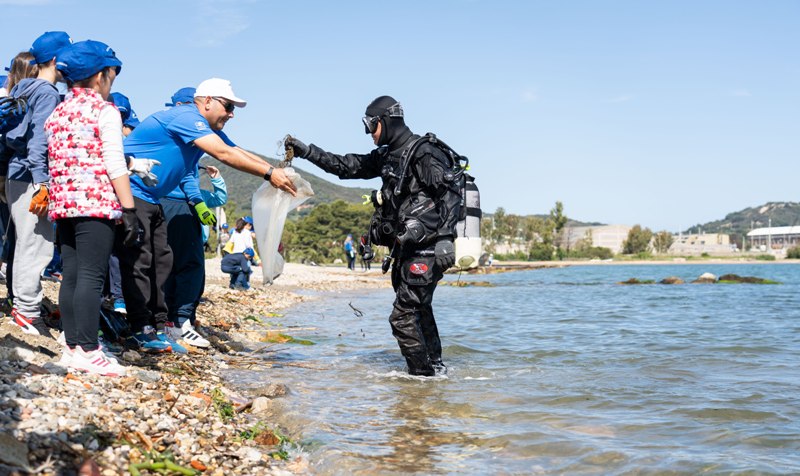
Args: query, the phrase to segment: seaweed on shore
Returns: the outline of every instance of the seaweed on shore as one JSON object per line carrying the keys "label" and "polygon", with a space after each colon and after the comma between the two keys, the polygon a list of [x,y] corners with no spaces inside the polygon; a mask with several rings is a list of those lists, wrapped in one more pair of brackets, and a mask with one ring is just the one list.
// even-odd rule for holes
{"label": "seaweed on shore", "polygon": [[278,332],[268,331],[264,337],[260,340],[261,342],[276,343],[284,343],[304,345],[316,345],[313,341],[305,339],[301,339],[282,333]]}
{"label": "seaweed on shore", "polygon": [[616,284],[626,285],[630,285],[651,284],[655,284],[655,280],[640,280],[637,278],[631,278],[627,280],[619,282]]}
{"label": "seaweed on shore", "polygon": [[741,276],[734,274],[727,274],[719,277],[718,283],[723,284],[781,284],[780,282],[772,280],[750,276]]}

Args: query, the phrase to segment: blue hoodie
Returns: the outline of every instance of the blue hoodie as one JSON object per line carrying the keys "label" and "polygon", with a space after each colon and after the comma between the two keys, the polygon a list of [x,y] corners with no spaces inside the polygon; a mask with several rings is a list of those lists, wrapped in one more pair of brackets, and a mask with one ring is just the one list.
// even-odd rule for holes
{"label": "blue hoodie", "polygon": [[17,97],[26,96],[28,103],[28,111],[20,124],[5,135],[5,142],[3,146],[9,149],[6,153],[0,153],[0,175],[6,175],[10,179],[37,184],[49,182],[49,175],[47,149],[47,139],[44,128],[44,124],[61,100],[57,88],[51,83],[45,80],[34,78],[27,78],[20,81],[10,92],[10,96]]}

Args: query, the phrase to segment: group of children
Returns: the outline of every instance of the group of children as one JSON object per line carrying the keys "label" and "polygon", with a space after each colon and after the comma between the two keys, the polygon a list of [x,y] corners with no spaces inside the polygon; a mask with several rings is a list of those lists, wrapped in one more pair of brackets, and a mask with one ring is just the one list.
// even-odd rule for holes
{"label": "group of children", "polygon": [[[59,297],[63,349],[60,365],[106,376],[123,376],[127,370],[97,339],[102,297],[110,267],[112,295],[116,292],[115,309],[127,312],[132,330],[132,344],[148,352],[188,352],[182,343],[205,348],[211,344],[194,328],[196,310],[205,282],[203,244],[209,235],[207,227],[217,224],[211,208],[223,205],[228,200],[224,182],[215,167],[205,167],[214,191],[200,190],[198,160],[211,141],[200,142],[212,132],[229,146],[234,147],[220,130],[233,115],[233,108],[245,106],[219,79],[206,80],[197,88],[182,88],[166,106],[188,109],[140,123],[126,96],[111,91],[115,79],[122,71],[122,62],[107,44],[91,40],[75,42],[64,32],[47,32],[35,40],[30,50],[14,57],[0,93],[7,94],[19,107],[19,122],[0,135],[0,219],[5,226],[7,275],[12,321],[29,334],[51,335],[41,316],[42,288],[39,277],[52,258],[54,241],[59,244],[63,269]],[[122,140],[138,127],[181,131],[176,117],[184,117],[198,128],[176,152],[162,146],[177,159],[163,166],[164,157],[138,153],[136,146],[146,140]],[[239,219],[230,240],[234,247],[223,260],[223,271],[231,273],[231,287],[249,289],[250,262],[256,257],[251,234],[252,220]],[[230,161],[233,167],[270,178],[273,169],[236,157]],[[291,188],[277,174],[271,182],[285,189]],[[55,84],[63,81],[68,88],[63,98]]]}

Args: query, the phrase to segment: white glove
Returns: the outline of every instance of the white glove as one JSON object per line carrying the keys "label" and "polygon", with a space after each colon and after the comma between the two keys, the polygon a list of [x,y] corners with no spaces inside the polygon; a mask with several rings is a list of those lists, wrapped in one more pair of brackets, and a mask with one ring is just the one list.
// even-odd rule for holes
{"label": "white glove", "polygon": [[7,203],[6,192],[6,176],[0,176],[0,202],[5,203]]}
{"label": "white glove", "polygon": [[153,187],[158,184],[158,177],[152,173],[151,170],[154,166],[161,165],[158,160],[143,158],[130,158],[129,161],[130,165],[129,170],[129,174],[134,174],[140,177],[146,186]]}

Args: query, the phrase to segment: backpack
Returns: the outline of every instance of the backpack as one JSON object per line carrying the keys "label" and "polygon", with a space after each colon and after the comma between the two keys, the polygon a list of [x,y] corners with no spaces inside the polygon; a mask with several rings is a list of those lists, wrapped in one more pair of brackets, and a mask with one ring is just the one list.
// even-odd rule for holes
{"label": "backpack", "polygon": [[454,241],[457,267],[463,270],[477,267],[482,250],[482,242],[480,234],[480,223],[482,216],[480,205],[480,194],[477,186],[474,177],[466,173],[469,167],[469,159],[459,154],[432,133],[428,133],[418,139],[404,152],[400,174],[400,179],[394,193],[399,194],[410,163],[418,147],[423,143],[428,142],[435,146],[451,159],[452,169],[452,176],[451,180],[457,183],[461,199],[459,219],[456,225],[456,236]]}
{"label": "backpack", "polygon": [[[397,184],[394,191],[394,195],[399,195],[408,172],[409,165],[419,146],[427,142],[435,146],[451,159],[452,167],[452,176],[450,180],[457,181],[461,198],[459,222],[464,221],[468,215],[480,219],[482,214],[480,206],[479,192],[474,177],[466,173],[469,168],[469,159],[459,154],[441,140],[437,138],[435,134],[429,132],[415,140],[404,152],[401,161],[401,168]],[[463,233],[458,235],[464,237]]]}
{"label": "backpack", "polygon": [[14,129],[20,124],[28,109],[27,98],[24,96],[17,98],[11,96],[0,98],[0,135],[4,134]]}

